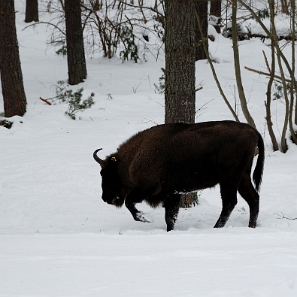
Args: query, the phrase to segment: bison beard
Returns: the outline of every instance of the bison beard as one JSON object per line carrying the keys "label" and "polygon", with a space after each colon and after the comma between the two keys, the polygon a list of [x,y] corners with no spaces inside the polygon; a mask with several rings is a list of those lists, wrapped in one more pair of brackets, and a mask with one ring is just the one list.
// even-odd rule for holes
{"label": "bison beard", "polygon": [[[173,230],[178,213],[181,193],[212,187],[219,183],[222,200],[222,210],[219,218],[214,227],[219,228],[225,225],[232,211],[237,203],[237,191],[246,200],[250,209],[249,227],[255,228],[259,211],[259,190],[262,178],[264,163],[264,145],[262,137],[256,129],[246,124],[229,121],[190,124],[179,123],[159,125],[138,133],[129,139],[119,147],[116,153],[110,155],[103,160],[97,156],[99,149],[93,153],[93,157],[101,165],[102,187],[102,198],[105,202],[120,207],[125,204],[136,221],[148,222],[149,220],[143,213],[137,210],[135,204],[145,201],[153,207],[163,204],[165,208],[165,219],[167,226],[167,231]],[[251,170],[256,147],[258,147],[259,153],[253,175],[254,187],[251,181]]]}

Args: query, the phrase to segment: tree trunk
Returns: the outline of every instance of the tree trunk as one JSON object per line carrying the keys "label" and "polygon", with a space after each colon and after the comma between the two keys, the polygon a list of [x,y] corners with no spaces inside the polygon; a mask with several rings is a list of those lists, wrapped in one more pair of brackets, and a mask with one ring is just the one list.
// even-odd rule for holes
{"label": "tree trunk", "polygon": [[283,13],[288,15],[289,13],[289,7],[288,0],[281,0],[282,12]]}
{"label": "tree trunk", "polygon": [[65,0],[65,8],[66,30],[67,53],[68,69],[68,83],[71,85],[75,85],[82,82],[86,79],[87,75],[86,63],[84,50],[83,35],[81,16],[80,0]]}
{"label": "tree trunk", "polygon": [[[200,20],[203,33],[201,36],[201,33],[199,27],[197,23],[196,16],[194,16],[194,21],[196,24],[195,29],[196,41],[196,45],[199,44],[199,46],[196,46],[195,60],[198,61],[198,60],[207,59],[207,56],[205,52],[205,49],[201,41],[202,41],[202,36],[206,36],[207,39],[208,33],[208,15],[207,11],[208,7],[208,1],[194,0],[195,2],[195,10],[198,15]],[[206,44],[206,48],[208,49],[208,39],[205,40]]]}
{"label": "tree trunk", "polygon": [[[195,0],[165,0],[165,123],[179,123],[177,122],[191,123],[195,123],[195,54],[196,50],[195,26],[197,27],[195,12]],[[188,206],[197,202],[197,193],[190,193],[182,196],[182,206]]]}
{"label": "tree trunk", "polygon": [[[213,0],[211,1],[210,2],[210,15],[217,16],[215,17],[221,18],[221,0]],[[219,32],[220,34],[221,26],[220,28],[220,23],[219,21],[218,25],[214,26],[218,34]]]}
{"label": "tree trunk", "polygon": [[5,117],[11,117],[16,115],[23,116],[26,111],[26,97],[23,84],[23,80],[21,67],[19,54],[19,50],[16,32],[15,21],[15,17],[14,0],[1,0],[0,3],[0,65],[2,89]]}
{"label": "tree trunk", "polygon": [[[278,151],[279,147],[276,138],[273,128],[273,123],[271,119],[271,101],[272,101],[271,97],[272,91],[272,87],[275,77],[275,42],[276,42],[273,38],[271,41],[271,62],[270,77],[269,81],[267,85],[267,91],[266,96],[267,94],[267,100],[265,103],[266,113],[266,117],[265,117],[267,124],[267,128],[272,142],[273,148],[274,151]],[[274,15],[271,19],[271,22],[274,21]]]}
{"label": "tree trunk", "polygon": [[[296,49],[295,44],[292,40],[292,76],[295,76],[295,62],[296,60],[295,47]],[[297,86],[296,82],[294,83],[295,97],[295,109],[294,120],[294,124],[297,125]],[[294,0],[291,5],[292,5],[292,24],[295,24],[296,20],[296,4]],[[292,26],[292,35],[295,36],[296,36],[296,30],[295,26]],[[295,78],[293,79],[295,80]]]}
{"label": "tree trunk", "polygon": [[210,15],[215,15],[213,16],[221,17],[221,0],[211,0],[210,3]]}
{"label": "tree trunk", "polygon": [[33,21],[37,22],[39,21],[38,8],[38,0],[26,0],[26,7],[25,22],[28,23]]}
{"label": "tree trunk", "polygon": [[95,0],[93,4],[92,4],[94,12],[95,11],[99,11],[100,9],[100,5],[99,0]]}
{"label": "tree trunk", "polygon": [[195,123],[195,36],[195,8],[193,0],[165,0],[165,12],[166,10],[165,21],[165,123],[182,122],[191,123]]}
{"label": "tree trunk", "polygon": [[[236,121],[239,122],[238,116],[233,108],[230,104],[222,88],[218,78],[214,67],[207,48],[205,44],[203,42],[204,49],[205,47],[206,56],[212,72],[213,76],[218,88],[221,95],[223,99],[233,116]],[[202,39],[203,40],[206,38],[203,32],[199,15],[197,13],[196,16],[199,29]]]}
{"label": "tree trunk", "polygon": [[237,25],[237,0],[233,0],[232,11],[232,42],[233,46],[234,60],[235,74],[238,92],[239,97],[243,114],[248,124],[250,124],[252,127],[256,128],[256,126],[248,108],[242,81],[240,63],[239,53],[238,46]]}

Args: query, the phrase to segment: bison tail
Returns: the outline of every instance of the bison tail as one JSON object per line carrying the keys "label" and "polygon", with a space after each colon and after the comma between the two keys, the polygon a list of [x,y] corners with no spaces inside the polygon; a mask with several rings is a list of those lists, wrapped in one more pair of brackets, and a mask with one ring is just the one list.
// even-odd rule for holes
{"label": "bison tail", "polygon": [[255,169],[253,173],[253,180],[255,184],[257,192],[259,192],[261,183],[262,182],[262,178],[264,166],[265,155],[265,151],[264,144],[262,136],[258,133],[258,152],[259,152]]}

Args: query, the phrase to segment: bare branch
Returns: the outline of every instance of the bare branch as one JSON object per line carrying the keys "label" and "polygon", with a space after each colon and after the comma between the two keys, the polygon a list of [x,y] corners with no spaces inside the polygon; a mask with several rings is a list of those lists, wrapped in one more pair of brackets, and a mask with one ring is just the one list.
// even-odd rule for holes
{"label": "bare branch", "polygon": [[[246,66],[244,66],[245,69],[249,71],[254,72],[258,74],[263,75],[270,77],[271,75],[271,73],[265,72],[251,68],[250,68]],[[281,76],[275,75],[274,76],[275,78],[279,80],[283,79],[282,78]],[[286,82],[290,82],[291,84],[291,80],[289,79],[285,79]]]}
{"label": "bare branch", "polygon": [[39,97],[40,100],[44,102],[48,105],[51,105],[51,103],[46,99],[41,98],[43,97]]}
{"label": "bare branch", "polygon": [[[216,72],[211,59],[207,48],[205,42],[203,42],[203,44],[207,59],[210,65],[213,76],[215,80],[220,93],[223,98],[223,99],[234,118],[237,122],[240,122],[238,117],[236,113],[230,104],[226,96],[225,95],[220,83],[216,74]],[[201,36],[202,40],[207,40],[203,33],[203,32],[199,16],[195,11],[197,21]]]}
{"label": "bare branch", "polygon": [[279,218],[277,219],[282,219],[293,220],[297,220],[297,216],[296,218],[289,218],[285,216],[284,215],[281,211],[281,216],[280,214],[276,214]]}
{"label": "bare branch", "polygon": [[59,28],[59,27],[52,23],[48,22],[37,22],[39,23],[34,23],[29,25],[22,29],[22,31],[23,31],[29,27],[34,26],[38,24],[45,24],[50,25],[54,27],[64,35],[66,35],[64,31]]}
{"label": "bare branch", "polygon": [[262,52],[263,53],[266,66],[269,72],[270,74],[271,72],[271,71],[268,61],[266,54],[263,49]]}

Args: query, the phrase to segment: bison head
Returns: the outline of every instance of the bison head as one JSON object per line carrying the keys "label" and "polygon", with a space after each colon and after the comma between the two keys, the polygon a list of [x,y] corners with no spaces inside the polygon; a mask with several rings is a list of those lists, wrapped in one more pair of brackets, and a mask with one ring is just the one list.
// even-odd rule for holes
{"label": "bison head", "polygon": [[118,173],[118,159],[114,156],[110,156],[103,160],[97,156],[97,152],[102,149],[97,149],[93,154],[95,161],[99,163],[101,167],[101,172],[100,172],[102,179],[102,199],[109,204],[112,204],[118,207],[120,207],[123,205],[125,197],[122,193],[122,187],[120,177]]}

